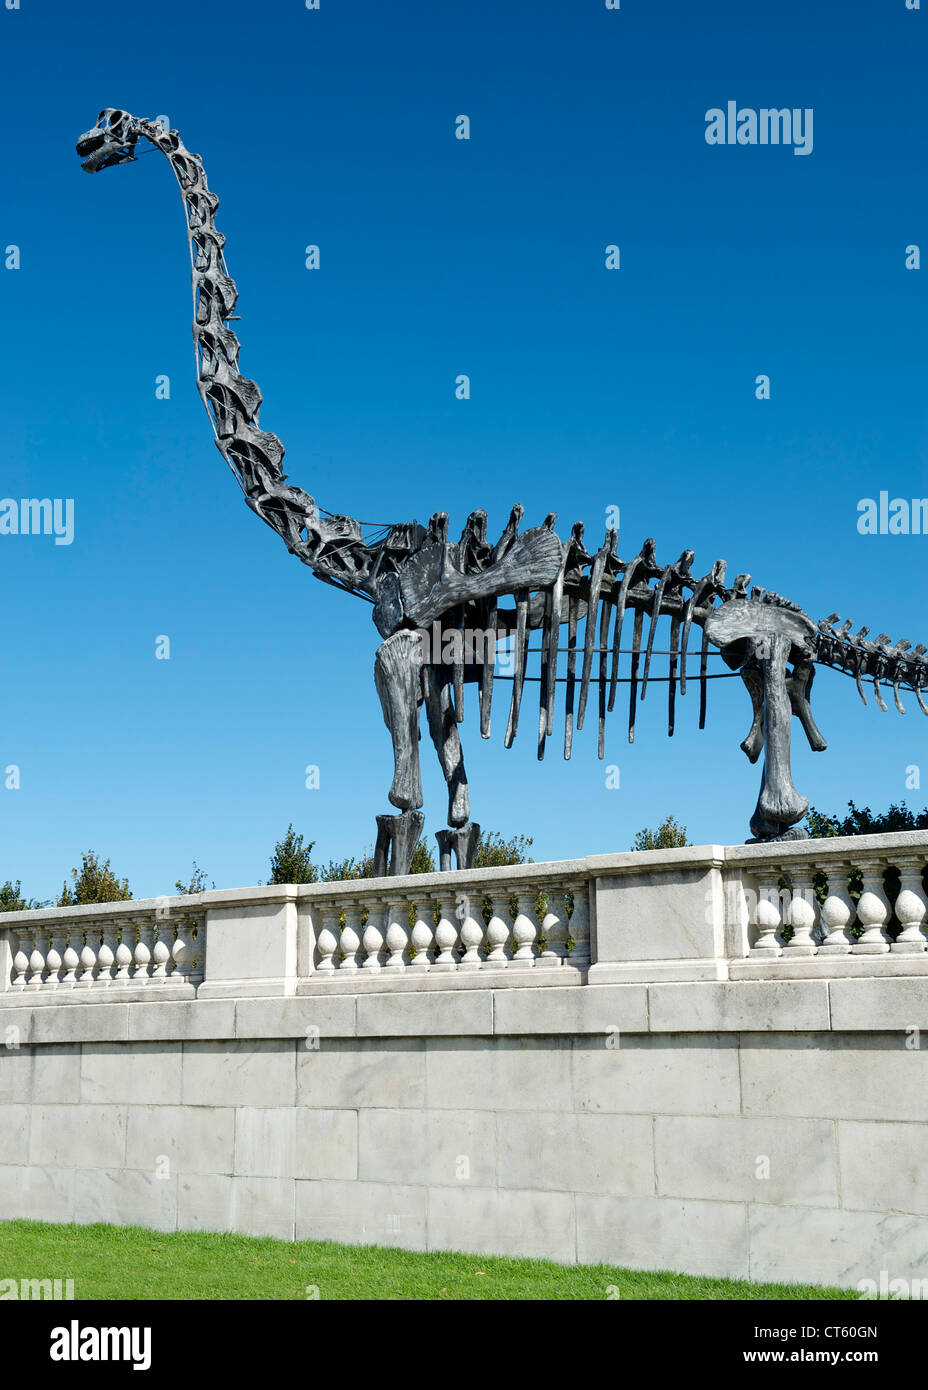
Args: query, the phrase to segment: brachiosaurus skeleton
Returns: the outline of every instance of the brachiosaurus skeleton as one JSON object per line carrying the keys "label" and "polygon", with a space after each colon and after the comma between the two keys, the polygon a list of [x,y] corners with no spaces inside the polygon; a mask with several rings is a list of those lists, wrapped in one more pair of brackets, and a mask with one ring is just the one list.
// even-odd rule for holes
{"label": "brachiosaurus skeleton", "polygon": [[[652,539],[628,562],[619,559],[614,529],[593,556],[584,548],[582,523],[575,524],[566,543],[555,534],[553,513],[540,526],[518,534],[523,508],[517,505],[496,545],[488,543],[486,512],[472,512],[457,543],[448,540],[448,514],[435,513],[426,528],[414,521],[380,528],[369,534],[351,517],[327,512],[282,473],[283,447],[277,436],[259,428],[260,390],[238,371],[239,342],[231,327],[238,292],[223,259],[224,238],[214,225],[218,199],[209,189],[201,159],[161,125],[108,107],[76,146],[88,173],[133,160],[140,137],[167,155],[180,187],[190,243],[199,390],[221,451],[253,509],[319,579],[369,600],[382,643],[375,657],[375,680],[394,749],[395,775],[388,799],[402,814],[379,817],[374,873],[405,873],[424,823],[417,740],[422,703],[449,791],[449,829],[438,833],[442,867],[450,867],[452,848],[460,868],[471,864],[480,827],[469,820],[469,797],[457,724],[463,719],[463,685],[478,683],[481,735],[489,738],[496,639],[513,641],[512,689],[505,741],[508,748],[516,735],[525,679],[539,681],[538,757],[552,732],[557,684],[566,685],[565,757],[570,757],[573,731],[584,723],[594,665],[598,690],[599,756],[603,758],[605,715],[614,707],[620,656],[630,654],[629,741],[633,741],[637,704],[647,691],[658,618],[670,618],[668,697],[668,734],[674,731],[676,686],[685,694],[687,649],[692,626],[701,628],[699,727],[705,727],[709,643],[745,683],[753,704],[753,723],[741,746],[752,763],[764,752],[762,783],[750,830],[757,839],[797,838],[809,802],[794,789],[790,769],[790,726],[796,714],[813,751],[827,747],[812,718],[809,700],[816,662],[853,674],[863,701],[862,678],[872,680],[878,706],[885,711],[880,682],[890,684],[901,713],[900,686],[913,690],[922,712],[928,714],[921,692],[928,683],[927,649],[881,635],[868,643],[866,626],[852,636],[849,621],[836,630],[837,613],[816,625],[797,605],[750,584],[746,573],[726,588],[724,560],[699,579],[691,576],[692,550],[665,567],[657,561]],[[539,677],[527,676],[530,632],[541,635]],[[467,652],[465,638],[475,632],[489,635],[484,653]],[[566,675],[558,676],[560,628],[567,624]],[[629,653],[621,646],[623,620],[631,610],[634,632]],[[445,651],[428,653],[422,634],[432,627]],[[514,608],[498,605],[505,595],[514,597]]]}

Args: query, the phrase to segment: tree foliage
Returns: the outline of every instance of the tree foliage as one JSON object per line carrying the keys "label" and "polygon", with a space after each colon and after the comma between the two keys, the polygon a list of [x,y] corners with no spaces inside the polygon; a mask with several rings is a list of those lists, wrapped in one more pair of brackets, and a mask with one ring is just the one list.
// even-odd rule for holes
{"label": "tree foliage", "polygon": [[312,863],[311,854],[315,841],[305,845],[303,836],[295,833],[291,822],[285,836],[276,843],[275,851],[271,859],[271,876],[268,884],[295,884],[312,883],[318,881],[319,874],[317,866]]}
{"label": "tree foliage", "polygon": [[689,846],[692,842],[687,838],[686,828],[678,824],[671,815],[667,815],[655,830],[645,828],[636,833],[634,842],[630,848],[634,851],[641,851]]}
{"label": "tree foliage", "polygon": [[[193,871],[189,881],[185,884],[183,880],[179,879],[175,881],[175,889],[178,895],[193,895],[206,891],[207,887],[206,874],[193,860]],[[215,881],[210,886],[215,890]]]}
{"label": "tree foliage", "polygon": [[527,854],[533,843],[533,838],[518,834],[507,840],[503,839],[501,833],[494,831],[481,831],[475,852],[474,868],[502,867],[530,862],[534,862]]}
{"label": "tree foliage", "polygon": [[71,870],[72,884],[64,883],[57,906],[65,906],[129,900],[132,896],[127,879],[118,879],[111,871],[109,858],[101,863],[93,849],[83,853],[81,868]]}
{"label": "tree foliage", "polygon": [[21,883],[18,879],[15,883],[8,880],[0,887],[0,913],[38,909],[47,906],[48,903],[23,897],[21,891]]}
{"label": "tree foliage", "polygon": [[[314,863],[311,856],[315,842],[304,843],[304,837],[295,833],[291,824],[282,840],[278,841],[271,862],[271,883],[304,883],[350,881],[373,877],[374,861],[371,848],[357,856],[328,861],[326,865]],[[475,867],[497,867],[532,862],[527,853],[533,842],[531,837],[517,835],[505,840],[498,831],[481,832],[475,852]],[[424,837],[417,842],[411,858],[410,874],[436,872],[436,855]]]}
{"label": "tree foliage", "polygon": [[884,812],[873,813],[869,807],[859,808],[852,800],[848,802],[849,813],[845,816],[828,815],[810,807],[806,817],[810,836],[816,838],[885,833],[923,829],[928,828],[928,807],[917,813],[909,809],[904,801],[898,805],[894,803]]}

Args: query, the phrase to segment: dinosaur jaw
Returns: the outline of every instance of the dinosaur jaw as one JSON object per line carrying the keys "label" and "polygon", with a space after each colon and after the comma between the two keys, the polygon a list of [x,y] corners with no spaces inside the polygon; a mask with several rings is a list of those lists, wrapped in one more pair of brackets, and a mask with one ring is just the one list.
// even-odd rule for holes
{"label": "dinosaur jaw", "polygon": [[116,164],[134,161],[134,141],[129,142],[114,135],[112,131],[98,126],[84,133],[77,142],[76,151],[81,160],[81,167],[87,172],[93,173]]}

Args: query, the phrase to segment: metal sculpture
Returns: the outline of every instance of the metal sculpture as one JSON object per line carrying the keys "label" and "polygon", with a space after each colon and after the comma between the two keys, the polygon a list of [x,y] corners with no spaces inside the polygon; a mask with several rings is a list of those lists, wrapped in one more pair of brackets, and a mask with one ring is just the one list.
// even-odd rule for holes
{"label": "metal sculpture", "polygon": [[[198,387],[221,451],[252,509],[321,580],[369,601],[382,643],[375,656],[375,683],[393,745],[395,773],[388,799],[401,814],[378,816],[375,873],[405,873],[424,824],[418,746],[421,705],[449,790],[448,829],[438,833],[442,867],[470,867],[480,829],[470,818],[468,787],[457,726],[464,717],[463,686],[478,686],[481,736],[488,739],[494,679],[512,681],[504,746],[516,738],[526,680],[539,683],[538,757],[552,733],[557,685],[565,686],[564,757],[570,758],[574,730],[583,728],[595,668],[600,758],[604,755],[605,722],[620,683],[629,685],[628,739],[634,739],[637,706],[655,680],[668,685],[668,735],[674,732],[676,691],[686,694],[688,644],[693,626],[699,628],[699,728],[705,725],[710,645],[750,692],[753,722],[741,747],[753,763],[764,753],[760,794],[749,826],[756,840],[799,838],[808,802],[794,787],[790,769],[791,719],[795,714],[815,752],[827,746],[812,717],[809,700],[816,663],[852,674],[865,704],[862,679],[872,680],[878,706],[885,711],[880,682],[892,686],[896,707],[904,713],[899,688],[911,689],[926,716],[927,649],[881,635],[867,642],[868,627],[852,634],[836,613],[817,625],[793,602],[754,586],[743,573],[727,588],[721,559],[699,579],[690,574],[694,553],[687,549],[674,564],[661,565],[650,538],[633,559],[619,559],[616,532],[609,529],[595,555],[585,549],[581,522],[563,542],[554,531],[555,514],[520,534],[523,508],[516,505],[499,540],[488,542],[486,512],[472,512],[458,541],[450,541],[447,513],[436,512],[425,527],[414,521],[374,528],[322,508],[282,472],[284,449],[277,436],[259,428],[260,390],[238,370],[239,341],[232,329],[238,292],[224,262],[224,238],[214,225],[218,198],[209,190],[201,159],[186,149],[176,131],[109,107],[76,145],[88,173],[133,160],[142,137],[167,156],[181,189],[191,253]],[[498,639],[512,643],[512,674],[502,678],[493,668]],[[669,617],[669,647],[655,649],[657,622]],[[651,676],[654,655],[669,657],[668,676]],[[631,648],[620,645],[626,613],[633,615]],[[530,653],[540,656],[538,676],[528,675]],[[630,675],[619,677],[620,657],[630,656]],[[540,633],[540,646],[530,648],[530,633]],[[483,650],[474,650],[474,633],[483,638]]]}

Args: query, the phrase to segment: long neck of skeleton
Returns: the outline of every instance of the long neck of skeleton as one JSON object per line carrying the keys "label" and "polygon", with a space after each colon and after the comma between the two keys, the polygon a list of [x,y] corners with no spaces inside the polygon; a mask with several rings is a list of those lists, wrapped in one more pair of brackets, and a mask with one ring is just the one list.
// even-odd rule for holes
{"label": "long neck of skeleton", "polygon": [[201,158],[187,150],[175,132],[166,133],[159,124],[138,120],[138,132],[166,155],[176,176],[183,200],[190,247],[194,318],[193,329],[197,366],[197,386],[212,424],[218,446],[249,499],[265,492],[269,479],[280,478],[284,448],[277,437],[259,428],[258,414],[262,396],[256,384],[242,376],[238,367],[240,344],[228,321],[234,316],[237,293],[223,258],[224,238],[214,223],[219,199],[209,189]]}

